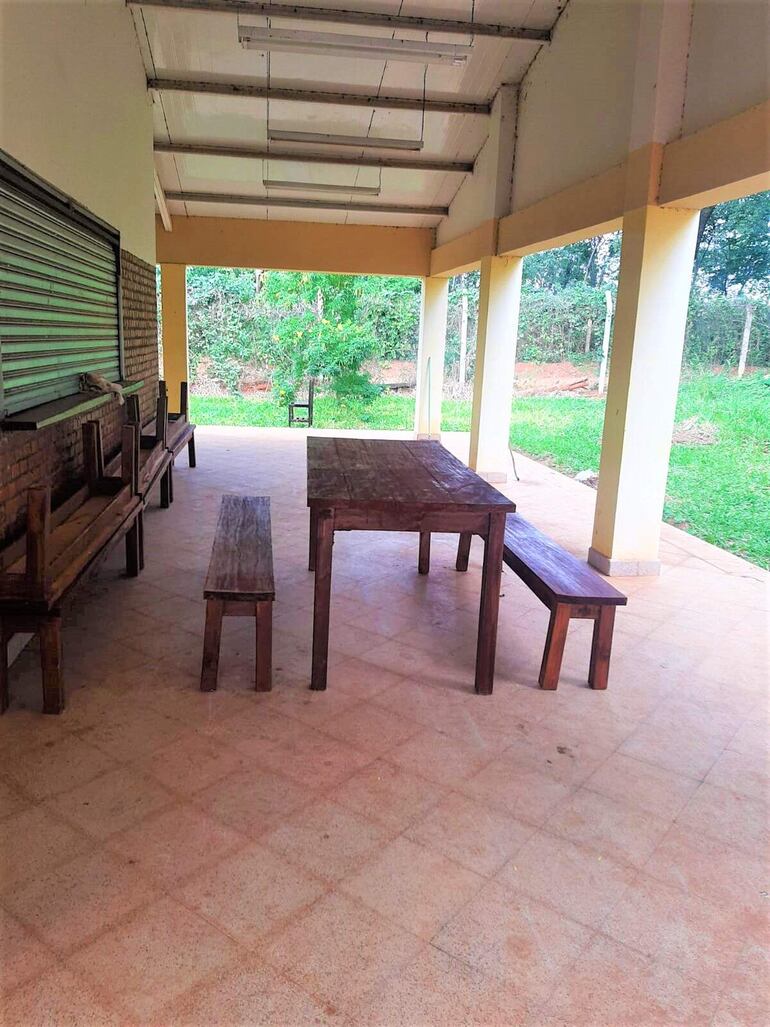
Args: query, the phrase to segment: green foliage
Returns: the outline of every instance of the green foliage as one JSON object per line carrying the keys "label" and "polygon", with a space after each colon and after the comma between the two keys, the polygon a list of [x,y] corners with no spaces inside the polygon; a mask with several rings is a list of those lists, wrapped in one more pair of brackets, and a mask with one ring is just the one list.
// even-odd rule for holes
{"label": "green foliage", "polygon": [[696,258],[696,281],[704,287],[722,294],[747,292],[767,298],[770,293],[770,190],[747,197],[708,208],[701,211]]}
{"label": "green foliage", "polygon": [[[717,442],[713,445],[676,445],[672,448],[664,519],[702,538],[765,567],[770,567],[770,378],[755,374],[739,380],[722,375],[701,374],[684,378],[679,393],[677,421],[696,416],[717,426]],[[583,469],[598,470],[604,411],[603,400],[572,397],[516,397],[512,404],[511,445],[572,475]],[[414,399],[402,396],[382,395],[368,405],[353,403],[342,405],[330,395],[317,400],[315,423],[319,428],[360,428],[409,430],[413,425]],[[286,409],[272,401],[192,396],[191,413],[197,424],[272,426],[286,426]],[[468,431],[470,426],[470,402],[445,400],[442,410],[443,431]]]}

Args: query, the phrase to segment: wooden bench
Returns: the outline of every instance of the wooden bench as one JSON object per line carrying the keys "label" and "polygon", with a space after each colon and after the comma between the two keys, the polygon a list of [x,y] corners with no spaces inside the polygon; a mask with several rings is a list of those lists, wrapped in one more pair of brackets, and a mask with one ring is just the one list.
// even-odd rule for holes
{"label": "wooden bench", "polygon": [[142,502],[138,486],[138,431],[134,425],[123,426],[119,476],[105,475],[99,422],[84,423],[85,484],[52,512],[50,487],[32,487],[28,492],[26,533],[0,553],[0,713],[6,709],[9,703],[7,644],[16,632],[38,633],[40,640],[44,713],[57,714],[64,710],[65,698],[61,674],[61,602],[117,541],[125,537],[127,575],[136,577],[143,563],[142,540]]}
{"label": "wooden bench", "polygon": [[[172,473],[173,457],[167,445],[168,411],[168,401],[166,395],[160,394],[157,399],[155,416],[143,426],[141,422],[138,396],[132,395],[126,398],[126,423],[136,425],[139,431],[139,463],[138,467],[139,491],[145,506],[156,486],[160,483],[160,506],[167,509],[173,501],[173,477]],[[107,467],[110,473],[116,473],[118,457]]]}
{"label": "wooden bench", "polygon": [[[605,689],[607,684],[616,606],[627,604],[627,598],[585,563],[563,549],[517,513],[507,514],[503,557],[504,563],[512,569],[551,611],[550,621],[539,678],[540,688],[552,690],[557,688],[569,621],[573,618],[593,619],[594,625],[588,681],[593,689]],[[457,571],[467,570],[471,536],[462,534],[458,548]]]}
{"label": "wooden bench", "polygon": [[[188,466],[193,469],[196,465],[195,439],[194,434],[196,425],[189,422],[189,410],[188,383],[184,380],[180,385],[180,407],[179,412],[168,412],[167,439],[167,446],[174,459],[187,445],[188,453]],[[165,381],[159,380],[159,395],[167,397],[167,387]]]}
{"label": "wooden bench", "polygon": [[266,497],[246,497],[229,494],[223,496],[204,592],[206,615],[201,680],[201,691],[214,691],[217,685],[222,620],[223,616],[254,616],[256,624],[256,662],[255,685],[257,691],[271,691],[272,637],[272,606],[275,596],[271,537],[270,500]]}

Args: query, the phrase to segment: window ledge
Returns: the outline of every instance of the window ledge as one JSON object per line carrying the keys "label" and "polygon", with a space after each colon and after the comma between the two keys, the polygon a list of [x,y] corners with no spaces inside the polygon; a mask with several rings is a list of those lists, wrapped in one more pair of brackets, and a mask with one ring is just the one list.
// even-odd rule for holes
{"label": "window ledge", "polygon": [[[80,392],[73,395],[42,404],[14,414],[0,420],[0,428],[4,431],[25,431],[42,429],[71,418],[97,409],[114,400],[114,393],[95,394]],[[129,395],[138,391],[144,384],[143,380],[119,381],[125,395]]]}

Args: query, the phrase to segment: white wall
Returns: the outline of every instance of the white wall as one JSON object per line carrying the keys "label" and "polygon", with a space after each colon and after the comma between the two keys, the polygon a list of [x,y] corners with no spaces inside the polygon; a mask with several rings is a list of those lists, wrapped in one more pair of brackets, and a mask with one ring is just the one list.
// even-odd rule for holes
{"label": "white wall", "polygon": [[149,263],[155,262],[155,247],[151,103],[145,87],[145,76],[130,13],[121,0],[0,0],[0,148],[119,230],[123,247]]}
{"label": "white wall", "polygon": [[765,101],[770,95],[770,3],[766,0],[695,0],[694,6],[682,133],[689,134]]}

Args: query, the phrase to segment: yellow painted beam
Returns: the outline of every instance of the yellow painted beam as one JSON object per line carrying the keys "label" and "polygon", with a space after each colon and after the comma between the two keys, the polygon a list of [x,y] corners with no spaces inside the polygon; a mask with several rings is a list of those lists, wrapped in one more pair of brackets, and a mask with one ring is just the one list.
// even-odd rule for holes
{"label": "yellow painted beam", "polygon": [[472,231],[434,249],[431,254],[431,275],[449,277],[466,272],[477,267],[484,257],[496,255],[497,249],[497,235],[498,223],[496,219],[491,219],[484,222]]}
{"label": "yellow painted beam", "polygon": [[163,364],[163,376],[167,385],[171,407],[175,410],[179,400],[181,382],[189,380],[186,300],[186,266],[181,264],[162,263],[160,267]]}
{"label": "yellow painted beam", "polygon": [[172,217],[173,232],[165,232],[158,219],[156,238],[159,263],[231,267],[249,267],[354,274],[373,274],[415,276],[428,276],[434,235],[433,229],[258,220],[233,218]]}

